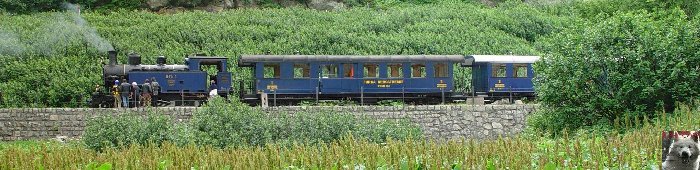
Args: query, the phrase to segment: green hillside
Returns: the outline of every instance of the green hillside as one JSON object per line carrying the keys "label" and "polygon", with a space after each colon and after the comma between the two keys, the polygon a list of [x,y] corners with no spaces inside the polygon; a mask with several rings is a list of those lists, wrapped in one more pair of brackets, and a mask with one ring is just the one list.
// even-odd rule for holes
{"label": "green hillside", "polygon": [[[268,50],[273,54],[291,54],[297,50],[304,54],[418,54],[422,52],[429,54],[503,54],[538,55],[532,44],[536,38],[560,30],[571,18],[553,16],[524,4],[515,4],[494,8],[466,3],[443,3],[429,6],[396,7],[385,10],[357,8],[335,12],[326,12],[301,8],[232,10],[219,13],[211,13],[196,11],[165,15],[137,11],[95,12],[83,12],[82,16],[99,35],[120,51],[120,63],[126,62],[125,53],[136,52],[145,57],[143,63],[153,63],[157,55],[166,55],[169,63],[182,63],[186,54],[200,53],[223,56],[235,59],[241,54],[261,54]],[[53,107],[76,106],[67,102],[74,102],[77,95],[87,95],[100,80],[101,59],[107,54],[88,40],[89,29],[76,25],[73,19],[74,13],[66,12],[53,12],[28,15],[2,16],[0,33],[8,38],[0,41],[7,47],[1,61],[7,65],[0,68],[0,87],[4,95],[4,107],[27,107],[46,106]],[[249,75],[232,68],[236,74]]]}

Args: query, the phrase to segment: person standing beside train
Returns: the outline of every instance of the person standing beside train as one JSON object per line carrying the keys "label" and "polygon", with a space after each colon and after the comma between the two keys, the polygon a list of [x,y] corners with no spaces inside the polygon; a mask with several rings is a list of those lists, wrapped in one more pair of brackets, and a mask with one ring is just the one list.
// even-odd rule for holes
{"label": "person standing beside train", "polygon": [[141,89],[136,82],[132,82],[132,91],[133,95],[134,107],[136,108],[140,105],[139,101],[140,102]]}
{"label": "person standing beside train", "polygon": [[210,83],[209,91],[216,89],[218,89],[218,87],[215,80],[211,80]]}
{"label": "person standing beside train", "polygon": [[151,84],[152,90],[151,88],[152,94],[152,100],[153,104],[152,104],[154,107],[157,106],[158,94],[159,96],[160,90],[160,86],[156,79],[153,76]]}
{"label": "person standing beside train", "polygon": [[142,105],[143,107],[150,106],[151,102],[151,91],[152,89],[149,78],[144,81],[144,83],[142,86],[142,96],[141,94],[142,100]]}
{"label": "person standing beside train", "polygon": [[210,93],[209,91],[209,97],[212,98],[213,98],[213,97],[218,95],[218,86],[216,84],[215,80],[211,80],[210,83],[211,81],[209,89]]}
{"label": "person standing beside train", "polygon": [[119,89],[120,85],[119,80],[115,80],[114,84],[111,88],[111,92],[114,98],[114,105],[117,109],[118,108],[122,107],[122,101],[120,95]]}
{"label": "person standing beside train", "polygon": [[122,107],[129,108],[129,97],[131,94],[131,84],[128,83],[126,79],[123,79],[119,90],[121,96],[122,106]]}

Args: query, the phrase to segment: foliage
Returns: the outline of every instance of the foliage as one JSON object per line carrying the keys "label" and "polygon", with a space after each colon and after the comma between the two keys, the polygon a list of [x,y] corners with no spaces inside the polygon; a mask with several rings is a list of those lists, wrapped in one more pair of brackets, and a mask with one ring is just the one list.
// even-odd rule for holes
{"label": "foliage", "polygon": [[[400,54],[497,54],[534,55],[539,53],[530,45],[536,38],[562,29],[570,18],[553,16],[538,11],[524,4],[514,3],[494,8],[459,2],[442,2],[429,6],[409,6],[393,7],[382,10],[367,8],[355,8],[334,12],[327,12],[298,8],[274,9],[245,9],[211,13],[196,11],[165,15],[139,11],[118,10],[111,12],[98,12],[84,11],[82,15],[96,31],[119,51],[119,62],[125,64],[127,52],[137,52],[144,56],[143,63],[155,63],[155,56],[166,55],[168,63],[179,64],[184,63],[184,55],[196,53],[223,56],[236,60],[240,54],[262,54],[269,50],[273,54],[291,54],[298,49],[302,54],[373,55]],[[0,90],[5,98],[4,107],[75,107],[79,105],[68,104],[69,97],[82,96],[86,98],[100,81],[101,62],[105,62],[106,53],[91,46],[80,32],[66,31],[60,21],[67,20],[67,23],[73,23],[67,13],[50,12],[27,15],[12,15],[2,16],[0,34],[0,42],[0,59],[4,65],[0,69]],[[251,70],[232,67],[230,71],[242,78],[250,77]],[[470,71],[460,68],[456,71],[459,82],[464,82]],[[42,93],[51,90],[57,91],[52,95]],[[230,60],[229,66],[235,66],[235,60]],[[464,84],[457,84],[458,88],[466,88]],[[27,92],[36,90],[37,94]]]}
{"label": "foliage", "polygon": [[146,116],[142,116],[131,113],[127,113],[114,116],[112,115],[104,115],[89,121],[85,128],[83,139],[84,142],[89,149],[100,151],[108,147],[115,147],[128,146],[134,144],[146,145],[147,144],[155,144],[159,145],[164,141],[169,140],[169,134],[173,128],[171,121],[169,118],[161,114],[152,113]]}
{"label": "foliage", "polygon": [[403,106],[404,104],[404,102],[399,100],[382,100],[377,103],[377,104],[383,106]]}
{"label": "foliage", "polygon": [[262,146],[268,143],[284,143],[307,142],[313,143],[334,141],[348,134],[352,134],[356,137],[369,139],[373,142],[384,142],[387,138],[396,139],[418,138],[421,134],[420,128],[408,122],[378,121],[365,118],[356,118],[348,113],[338,113],[331,110],[318,109],[308,112],[303,111],[291,114],[271,114],[257,108],[250,107],[237,101],[228,103],[219,98],[211,101],[203,108],[193,115],[190,125],[194,134],[194,143],[201,145],[211,145],[216,147],[257,146]]}
{"label": "foliage", "polygon": [[642,10],[653,12],[664,12],[668,10],[673,10],[680,9],[686,15],[692,17],[700,13],[700,1],[692,0],[676,0],[672,1],[662,0],[648,0],[644,1],[634,0],[591,0],[589,1],[576,1],[573,4],[573,9],[578,16],[589,19],[597,19],[601,16],[612,16],[617,14],[615,13],[624,13]]}
{"label": "foliage", "polygon": [[313,100],[304,100],[297,104],[299,106],[355,106],[359,105],[358,102],[351,100],[336,100],[324,101],[320,101],[317,103]]}
{"label": "foliage", "polygon": [[82,139],[88,148],[100,151],[108,147],[117,147],[128,146],[132,144],[150,144],[161,145],[165,140],[183,146],[190,144],[196,144],[202,146],[212,146],[220,148],[232,147],[263,146],[270,143],[308,143],[331,142],[339,139],[348,134],[358,138],[367,139],[372,142],[384,142],[388,139],[412,139],[421,137],[422,132],[418,126],[406,121],[380,121],[372,119],[354,116],[348,113],[338,113],[331,110],[317,109],[307,112],[271,114],[257,108],[251,107],[237,101],[228,102],[221,98],[215,98],[196,112],[188,123],[181,123],[173,125],[172,120],[164,116],[158,116],[151,114],[145,117],[133,114],[111,115],[104,115],[89,121]]}
{"label": "foliage", "polygon": [[627,13],[642,10],[652,12],[663,12],[669,10],[681,9],[687,16],[692,17],[700,14],[700,1],[692,0],[673,0],[671,1],[665,0],[594,0],[528,0],[526,3],[536,8],[540,11],[561,16],[572,16],[593,21],[597,21],[602,16],[612,16],[617,14],[615,13]]}
{"label": "foliage", "polygon": [[[0,0],[0,11],[6,11],[11,13],[24,14],[39,12],[54,11],[61,10],[63,6],[62,3],[67,2],[81,5],[83,9],[97,9],[101,11],[110,11],[126,9],[128,10],[143,9],[147,9],[149,4],[147,0],[111,0],[107,1],[103,0],[36,0],[32,1],[22,0]],[[431,4],[442,2],[444,0],[344,0],[338,1],[348,7],[374,7],[383,9],[396,6]],[[310,0],[235,0],[229,3],[238,3],[241,7],[256,8],[278,8],[295,5],[298,6],[309,7]],[[212,5],[222,6],[223,2],[212,0],[164,0],[168,7],[175,8],[181,7],[188,8],[206,7]],[[478,4],[478,2],[470,0],[463,0],[467,3]]]}
{"label": "foliage", "polygon": [[[389,140],[383,143],[376,143],[350,137],[331,142],[311,144],[269,144],[258,147],[244,147],[217,149],[212,147],[191,145],[179,146],[167,142],[159,147],[152,145],[148,146],[134,145],[124,148],[108,148],[100,153],[80,145],[68,146],[61,144],[45,145],[39,144],[34,147],[25,147],[0,142],[0,169],[39,169],[36,167],[46,167],[52,169],[75,169],[109,163],[115,169],[129,169],[133,168],[152,169],[380,169],[562,169],[658,169],[661,158],[659,136],[664,129],[700,129],[700,119],[692,119],[700,115],[700,108],[683,106],[678,108],[675,115],[665,115],[624,134],[613,133],[602,136],[588,133],[564,134],[559,138],[550,138],[522,136],[489,140],[463,140],[435,141],[422,139],[416,140]],[[634,120],[623,120],[628,123]]]}
{"label": "foliage", "polygon": [[690,102],[700,94],[700,87],[694,84],[700,80],[700,59],[698,51],[700,50],[700,33],[697,20],[688,20],[682,11],[676,9],[663,12],[653,12],[639,11],[627,13],[617,13],[609,18],[602,16],[597,23],[583,22],[574,27],[540,41],[539,46],[546,54],[542,60],[535,64],[535,71],[538,75],[535,81],[539,99],[544,107],[533,119],[532,126],[542,129],[549,129],[555,133],[565,129],[574,130],[584,126],[610,124],[624,117],[638,118],[658,116],[654,112],[661,110],[668,112],[674,111],[676,102]]}
{"label": "foliage", "polygon": [[135,9],[143,7],[145,4],[146,0],[112,0],[108,1],[94,0],[72,0],[68,1],[64,0],[34,0],[30,1],[26,0],[0,0],[0,9],[7,11],[7,12],[23,14],[35,12],[55,11],[60,10],[64,8],[64,2],[67,2],[75,4],[80,4],[82,9],[93,9],[97,8],[106,9],[120,8],[127,9]]}

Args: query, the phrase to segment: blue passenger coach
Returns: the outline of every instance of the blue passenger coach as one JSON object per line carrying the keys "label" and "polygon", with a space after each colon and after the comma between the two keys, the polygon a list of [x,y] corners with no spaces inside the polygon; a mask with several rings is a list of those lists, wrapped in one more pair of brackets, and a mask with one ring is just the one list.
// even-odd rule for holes
{"label": "blue passenger coach", "polygon": [[476,94],[492,97],[507,96],[534,96],[533,80],[534,74],[532,64],[539,59],[539,56],[521,56],[499,55],[471,55],[466,57],[465,65],[471,67],[472,67],[472,85]]}
{"label": "blue passenger coach", "polygon": [[[250,67],[254,74],[254,94],[240,94],[250,96],[243,99],[259,99],[260,94],[274,95],[278,103],[293,103],[302,100],[329,100],[346,99],[367,102],[374,102],[386,99],[400,99],[422,103],[440,102],[439,98],[444,95],[449,96],[454,89],[453,80],[453,68],[456,63],[464,64],[465,58],[461,55],[388,55],[382,56],[370,55],[242,55],[238,63],[239,67]],[[256,101],[247,101],[252,104]]]}

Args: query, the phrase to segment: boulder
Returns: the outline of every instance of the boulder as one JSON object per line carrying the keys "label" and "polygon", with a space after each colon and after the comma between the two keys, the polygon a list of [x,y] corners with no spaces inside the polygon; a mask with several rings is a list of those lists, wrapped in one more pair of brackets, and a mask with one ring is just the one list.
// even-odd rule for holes
{"label": "boulder", "polygon": [[155,11],[159,10],[164,7],[168,4],[168,0],[147,0],[147,2],[146,3],[151,10]]}
{"label": "boulder", "polygon": [[334,1],[332,0],[311,0],[309,4],[309,7],[314,9],[321,10],[325,10],[329,11],[342,9],[346,7],[345,6],[343,3]]}

